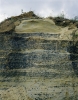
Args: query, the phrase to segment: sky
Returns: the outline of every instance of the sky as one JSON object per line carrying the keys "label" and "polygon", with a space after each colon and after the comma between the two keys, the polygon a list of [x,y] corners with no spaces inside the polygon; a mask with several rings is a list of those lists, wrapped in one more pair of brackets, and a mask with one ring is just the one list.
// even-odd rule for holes
{"label": "sky", "polygon": [[59,16],[63,13],[64,14],[66,18],[75,18],[73,17],[78,16],[78,0],[0,0],[0,22],[7,18],[11,17],[12,16],[16,16],[20,14],[21,14],[21,10],[23,10],[23,12],[34,11],[37,15],[42,17],[55,16]]}

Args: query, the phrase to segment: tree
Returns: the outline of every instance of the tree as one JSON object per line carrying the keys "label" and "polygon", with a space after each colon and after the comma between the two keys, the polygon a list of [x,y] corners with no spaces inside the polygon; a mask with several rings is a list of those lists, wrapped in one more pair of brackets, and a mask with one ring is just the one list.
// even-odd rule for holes
{"label": "tree", "polygon": [[75,15],[74,20],[78,21],[78,16],[76,16]]}
{"label": "tree", "polygon": [[65,16],[64,12],[62,10],[62,12],[59,16],[59,17],[64,18]]}
{"label": "tree", "polygon": [[23,9],[21,9],[21,13],[23,14]]}

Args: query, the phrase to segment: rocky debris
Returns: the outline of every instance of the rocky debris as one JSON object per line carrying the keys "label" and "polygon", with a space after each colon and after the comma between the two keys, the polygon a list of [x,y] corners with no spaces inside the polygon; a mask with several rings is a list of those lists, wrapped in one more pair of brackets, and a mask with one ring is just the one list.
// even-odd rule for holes
{"label": "rocky debris", "polygon": [[71,28],[77,27],[78,29],[78,21],[74,20],[69,19],[71,20],[64,18],[60,17],[56,17],[51,19],[55,20],[54,21],[56,25],[64,27],[68,26],[72,27],[70,26],[74,26]]}

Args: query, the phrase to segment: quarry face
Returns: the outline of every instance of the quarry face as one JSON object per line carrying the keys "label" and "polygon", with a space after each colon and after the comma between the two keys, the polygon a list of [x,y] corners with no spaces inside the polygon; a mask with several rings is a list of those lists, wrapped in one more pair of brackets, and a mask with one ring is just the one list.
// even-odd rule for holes
{"label": "quarry face", "polygon": [[[15,23],[15,27],[13,31],[8,31],[0,32],[0,100],[78,100],[78,31],[77,27],[69,29],[69,26],[64,27],[60,26],[57,26],[53,20],[48,18],[42,18],[38,19],[30,18],[23,18]],[[10,26],[6,29],[11,29]]]}

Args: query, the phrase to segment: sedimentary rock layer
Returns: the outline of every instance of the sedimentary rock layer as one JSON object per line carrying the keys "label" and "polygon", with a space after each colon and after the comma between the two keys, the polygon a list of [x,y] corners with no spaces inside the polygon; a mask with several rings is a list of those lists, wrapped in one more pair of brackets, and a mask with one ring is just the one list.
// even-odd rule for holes
{"label": "sedimentary rock layer", "polygon": [[[17,33],[3,33],[1,34],[0,35],[0,85],[1,89],[0,92],[1,96],[1,100],[40,100],[77,100],[78,98],[78,78],[77,80],[78,74],[78,41],[74,39],[69,40],[65,39],[60,39],[60,34],[48,33],[21,33],[23,34]],[[10,98],[10,99],[9,98],[10,93],[17,97],[15,98],[13,99],[12,95]],[[24,93],[20,93],[23,89]],[[17,96],[15,94],[13,93],[17,93]]]}

